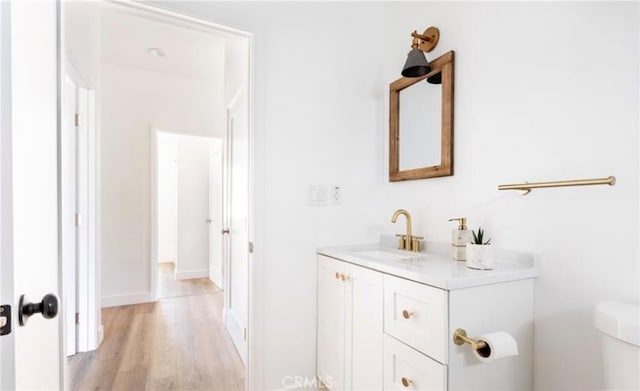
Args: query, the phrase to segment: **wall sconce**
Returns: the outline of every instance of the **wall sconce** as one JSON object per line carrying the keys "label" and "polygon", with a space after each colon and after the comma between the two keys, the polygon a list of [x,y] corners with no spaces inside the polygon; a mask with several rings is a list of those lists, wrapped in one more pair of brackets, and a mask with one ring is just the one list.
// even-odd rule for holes
{"label": "wall sconce", "polygon": [[[437,44],[439,39],[439,32],[438,28],[431,26],[425,30],[423,34],[418,34],[416,30],[410,35],[413,37],[411,50],[408,54],[405,64],[401,73],[402,76],[412,78],[421,77],[429,73],[431,69],[424,53],[431,52]],[[439,84],[434,75],[428,81],[434,84]]]}

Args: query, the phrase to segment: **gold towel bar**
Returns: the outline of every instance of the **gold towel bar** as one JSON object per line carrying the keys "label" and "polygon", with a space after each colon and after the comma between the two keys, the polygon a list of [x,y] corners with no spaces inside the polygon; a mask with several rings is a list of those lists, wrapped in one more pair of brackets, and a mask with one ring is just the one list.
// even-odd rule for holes
{"label": "gold towel bar", "polygon": [[562,181],[546,182],[528,183],[501,185],[498,186],[498,190],[518,190],[523,191],[522,195],[525,195],[529,193],[531,189],[538,188],[566,187],[573,186],[605,185],[606,184],[612,186],[617,182],[615,176],[610,176],[606,178],[586,179]]}

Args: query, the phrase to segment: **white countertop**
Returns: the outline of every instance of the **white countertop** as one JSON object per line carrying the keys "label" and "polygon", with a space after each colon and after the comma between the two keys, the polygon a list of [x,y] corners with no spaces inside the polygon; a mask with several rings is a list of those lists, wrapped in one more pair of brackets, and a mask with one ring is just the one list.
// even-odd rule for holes
{"label": "white countertop", "polygon": [[[450,245],[438,243],[427,243],[426,247],[427,251],[419,253],[405,251],[377,244],[328,247],[317,249],[318,254],[338,259],[357,265],[447,290],[459,289],[538,277],[533,254],[519,252],[494,249],[496,257],[496,267],[492,270],[478,270],[466,268],[464,261],[456,261],[451,258],[451,254],[446,252]],[[376,251],[382,251],[399,255],[399,259],[393,259],[381,255],[376,257]]]}

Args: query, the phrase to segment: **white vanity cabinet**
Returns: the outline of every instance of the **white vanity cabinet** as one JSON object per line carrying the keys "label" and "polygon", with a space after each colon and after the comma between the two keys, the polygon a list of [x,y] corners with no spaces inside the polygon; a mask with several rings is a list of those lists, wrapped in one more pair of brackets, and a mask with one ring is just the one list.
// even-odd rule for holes
{"label": "white vanity cabinet", "polygon": [[[320,249],[318,256],[318,275],[317,374],[325,386],[333,391],[346,390],[450,390],[462,391],[485,390],[532,390],[533,296],[533,279],[537,274],[532,258],[529,265],[516,255],[509,258],[521,263],[499,265],[494,271],[476,271],[464,268],[464,263],[451,260],[446,256],[424,255],[422,261],[411,260],[373,259],[369,257],[388,250],[350,250],[346,248]],[[469,344],[458,346],[453,341],[453,334],[457,328],[465,329],[470,337],[500,331],[510,333],[517,341],[519,354],[486,363],[479,361]]]}
{"label": "white vanity cabinet", "polygon": [[383,275],[378,272],[320,255],[318,259],[317,356],[317,375],[326,387],[332,390],[382,390],[383,342]]}

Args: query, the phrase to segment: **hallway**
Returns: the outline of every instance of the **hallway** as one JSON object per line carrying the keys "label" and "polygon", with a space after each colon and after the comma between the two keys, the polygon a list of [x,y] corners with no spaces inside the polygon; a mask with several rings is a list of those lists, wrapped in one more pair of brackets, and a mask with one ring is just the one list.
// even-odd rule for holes
{"label": "hallway", "polygon": [[102,310],[105,333],[104,340],[97,351],[77,354],[69,359],[68,376],[69,390],[207,390],[242,391],[245,386],[245,369],[225,328],[222,317],[223,292],[207,279],[211,287],[200,279],[180,281],[180,289],[175,293],[208,291],[204,293],[160,299],[153,303],[107,308]]}

